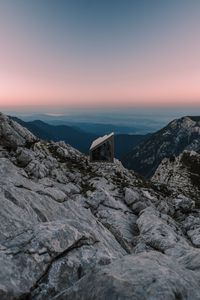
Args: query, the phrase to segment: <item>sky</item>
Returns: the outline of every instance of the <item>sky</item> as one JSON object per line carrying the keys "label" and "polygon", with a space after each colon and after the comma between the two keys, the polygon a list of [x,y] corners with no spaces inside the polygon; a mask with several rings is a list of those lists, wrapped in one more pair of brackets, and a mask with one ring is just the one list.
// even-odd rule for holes
{"label": "sky", "polygon": [[59,0],[0,0],[0,107],[60,107],[121,106],[125,107],[136,106],[146,107],[163,106],[200,106],[200,0]]}

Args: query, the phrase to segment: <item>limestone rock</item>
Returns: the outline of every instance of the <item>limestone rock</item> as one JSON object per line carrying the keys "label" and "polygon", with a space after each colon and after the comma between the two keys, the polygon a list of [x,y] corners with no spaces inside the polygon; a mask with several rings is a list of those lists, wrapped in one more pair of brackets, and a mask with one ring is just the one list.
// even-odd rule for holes
{"label": "limestone rock", "polygon": [[15,148],[19,146],[28,146],[33,143],[37,140],[37,138],[25,128],[19,125],[19,124],[8,117],[2,114],[0,114],[0,133],[1,145],[3,145],[7,147],[10,147]]}
{"label": "limestone rock", "polygon": [[133,172],[126,170],[118,160],[113,163],[89,163],[87,157],[63,142],[40,141],[26,130],[9,118],[1,114],[0,119],[0,261],[1,268],[0,277],[0,300],[27,299],[41,300],[46,299],[172,299],[200,299],[200,255],[199,244],[200,212],[198,206],[194,208],[193,199],[183,193],[176,193],[173,188],[162,188],[157,183],[147,182]]}
{"label": "limestone rock", "polygon": [[196,300],[200,298],[200,294],[198,278],[194,275],[192,271],[186,269],[178,264],[177,261],[157,252],[150,252],[137,255],[130,255],[118,260],[111,264],[86,275],[71,288],[62,292],[53,299],[56,300],[72,299],[76,300],[97,299],[101,300],[105,299],[109,299],[113,300],[118,299],[120,300],[125,299],[148,299],[152,300],[157,299],[173,300],[180,299],[192,299]]}

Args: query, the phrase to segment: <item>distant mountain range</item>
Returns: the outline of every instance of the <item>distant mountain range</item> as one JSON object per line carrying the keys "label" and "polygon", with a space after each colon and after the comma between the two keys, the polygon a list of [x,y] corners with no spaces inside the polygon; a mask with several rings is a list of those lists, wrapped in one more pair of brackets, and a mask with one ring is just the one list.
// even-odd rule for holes
{"label": "distant mountain range", "polygon": [[[31,131],[33,134],[42,139],[56,141],[62,140],[71,145],[78,150],[83,153],[87,154],[89,150],[91,144],[93,140],[97,138],[99,135],[91,133],[86,132],[78,128],[73,126],[63,125],[51,125],[39,120],[35,120],[30,122],[26,122],[14,117],[13,119],[21,125]],[[115,157],[121,160],[123,156],[131,151],[138,143],[142,141],[150,135],[141,135],[119,134],[115,134]]]}
{"label": "distant mountain range", "polygon": [[[124,166],[135,171],[146,178],[151,178],[164,158],[169,158],[180,155],[185,150],[192,150],[200,153],[200,117],[196,116],[189,116],[177,119],[169,123],[167,126],[153,134],[143,135],[117,134],[115,136],[115,157],[121,160]],[[100,134],[97,134],[86,132],[74,126],[62,125],[51,125],[39,120],[36,120],[28,122],[23,121],[15,117],[14,120],[31,131],[35,135],[40,139],[56,141],[62,140],[71,145],[83,153],[88,154],[90,146],[93,140],[97,138]]]}
{"label": "distant mountain range", "polygon": [[189,116],[178,119],[171,122],[165,127],[157,132],[153,134],[133,148],[131,152],[126,156],[124,157],[122,161],[125,167],[129,168],[134,170],[147,178],[151,177],[154,173],[161,162],[163,158],[168,158],[173,156],[177,156],[185,150],[192,150],[200,153],[200,116]]}
{"label": "distant mountain range", "polygon": [[[155,132],[164,126],[167,122],[173,118],[172,116],[160,116],[160,113],[157,111],[148,114],[145,112],[138,114],[137,111],[129,109],[125,110],[121,109],[116,112],[114,109],[108,109],[105,111],[92,111],[73,112],[69,112],[62,114],[45,114],[39,113],[15,115],[20,119],[26,122],[30,122],[36,120],[40,120],[51,125],[65,125],[79,128],[83,131],[99,135],[103,135],[109,132],[115,132],[115,134],[146,134],[150,133]],[[157,115],[157,118],[154,116]]]}
{"label": "distant mountain range", "polygon": [[50,125],[42,121],[38,120],[33,121],[29,122],[25,122],[19,119],[14,118],[14,120],[24,127],[25,127],[38,137],[38,138],[46,140],[58,141],[62,140],[71,145],[80,151],[84,153],[88,152],[88,148],[91,143],[96,137],[94,134],[87,133],[83,132],[77,128],[65,125],[58,125],[56,126]]}

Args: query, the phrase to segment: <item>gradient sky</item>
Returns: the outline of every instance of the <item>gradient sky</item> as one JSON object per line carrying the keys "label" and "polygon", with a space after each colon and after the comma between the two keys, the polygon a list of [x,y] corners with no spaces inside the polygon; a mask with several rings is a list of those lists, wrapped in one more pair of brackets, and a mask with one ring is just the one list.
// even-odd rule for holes
{"label": "gradient sky", "polygon": [[200,104],[200,0],[194,0],[31,0],[0,0],[0,107],[7,106],[76,106],[122,105],[126,106],[186,105],[191,106]]}

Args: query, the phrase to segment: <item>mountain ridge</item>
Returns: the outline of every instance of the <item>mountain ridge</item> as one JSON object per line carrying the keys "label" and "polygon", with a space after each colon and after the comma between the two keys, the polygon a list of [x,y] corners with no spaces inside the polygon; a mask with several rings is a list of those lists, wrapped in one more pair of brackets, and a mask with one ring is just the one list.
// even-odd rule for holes
{"label": "mountain ridge", "polygon": [[163,158],[178,155],[185,150],[192,150],[200,152],[200,117],[195,116],[191,117],[186,116],[172,121],[166,126],[160,130],[150,136],[147,140],[143,141],[136,146],[122,161],[125,166],[130,169],[134,169],[136,171],[140,174],[148,178],[152,176],[161,162]]}
{"label": "mountain ridge", "polygon": [[[12,118],[23,126],[27,128],[34,134],[39,138],[49,140],[57,141],[62,140],[71,145],[83,153],[88,154],[91,143],[99,136],[97,135],[81,131],[78,127],[74,127],[65,125],[51,125],[40,120],[36,120],[29,122],[22,121],[22,120],[15,117]],[[148,135],[137,135],[119,134],[115,134],[115,158],[121,159],[124,154],[124,150],[127,154],[132,148],[132,147],[136,145],[141,141],[147,138]]]}

